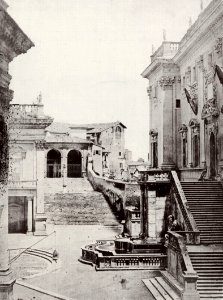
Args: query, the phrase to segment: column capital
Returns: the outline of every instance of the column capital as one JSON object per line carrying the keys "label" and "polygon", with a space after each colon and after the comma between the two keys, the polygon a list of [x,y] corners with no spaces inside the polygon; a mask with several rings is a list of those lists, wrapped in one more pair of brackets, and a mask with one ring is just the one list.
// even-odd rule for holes
{"label": "column capital", "polygon": [[40,141],[35,141],[36,149],[39,150],[44,150],[45,148],[45,141],[43,140],[38,140]]}
{"label": "column capital", "polygon": [[163,89],[172,87],[175,82],[175,77],[173,76],[162,76],[159,80],[158,82],[159,84]]}

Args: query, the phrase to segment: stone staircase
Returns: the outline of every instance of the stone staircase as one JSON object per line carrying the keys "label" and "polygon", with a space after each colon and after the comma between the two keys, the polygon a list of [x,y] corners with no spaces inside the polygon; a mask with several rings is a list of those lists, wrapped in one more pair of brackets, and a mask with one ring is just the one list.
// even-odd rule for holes
{"label": "stone staircase", "polygon": [[154,278],[148,279],[144,279],[142,280],[145,285],[148,289],[152,295],[156,300],[179,300],[181,299],[178,293],[172,288],[170,283],[164,280],[165,277],[156,277]]}
{"label": "stone staircase", "polygon": [[197,289],[200,295],[201,299],[207,299],[209,300],[214,299],[223,300],[223,252],[189,252],[190,256],[193,266],[199,277],[197,284]]}
{"label": "stone staircase", "polygon": [[192,213],[197,225],[200,232],[201,242],[203,244],[216,244],[223,243],[223,190],[222,186],[219,182],[213,181],[205,181],[203,182],[181,182],[182,187],[188,203],[189,204],[189,208]]}
{"label": "stone staircase", "polygon": [[[201,242],[202,246],[198,246],[197,251],[193,251],[193,247],[190,247],[189,253],[193,266],[199,277],[197,282],[197,286],[201,299],[214,299],[223,300],[223,248],[221,245],[223,242],[223,191],[221,183],[214,181],[205,181],[203,182],[181,182],[182,187],[191,211],[200,232]],[[206,245],[210,250],[204,250],[202,245]]]}
{"label": "stone staircase", "polygon": [[69,193],[67,192],[63,193],[45,194],[45,211],[49,222],[58,225],[97,225],[102,224],[102,225],[118,229],[122,228],[116,216],[113,212],[108,203],[102,194],[93,190],[90,184],[86,179],[81,179],[83,181],[79,180],[82,187],[84,181],[84,187],[82,191],[80,186],[76,185],[76,192],[74,187],[73,192]]}

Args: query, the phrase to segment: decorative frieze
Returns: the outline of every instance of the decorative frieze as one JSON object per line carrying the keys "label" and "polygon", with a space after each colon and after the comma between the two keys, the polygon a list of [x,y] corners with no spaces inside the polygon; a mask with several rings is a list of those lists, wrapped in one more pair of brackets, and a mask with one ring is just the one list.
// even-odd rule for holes
{"label": "decorative frieze", "polygon": [[147,87],[147,93],[149,97],[151,97],[152,91],[152,86],[148,86],[150,87]]}
{"label": "decorative frieze", "polygon": [[38,140],[40,141],[35,141],[36,149],[39,150],[44,150],[45,148],[45,141],[43,140]]}
{"label": "decorative frieze", "polygon": [[222,56],[222,38],[218,38],[217,37],[216,42],[214,47],[216,52],[218,56],[218,57]]}
{"label": "decorative frieze", "polygon": [[217,123],[213,123],[211,127],[209,129],[209,135],[212,133],[216,136],[218,132],[218,124]]}
{"label": "decorative frieze", "polygon": [[17,25],[14,20],[10,17],[6,11],[2,10],[0,12],[0,36],[1,40],[4,40],[7,46],[11,51],[7,52],[9,60],[11,61],[15,56],[20,54],[25,53],[34,45],[31,41],[22,31]]}
{"label": "decorative frieze", "polygon": [[173,85],[175,81],[175,77],[173,76],[162,76],[159,80],[158,82],[161,87],[164,88],[170,86],[172,86]]}
{"label": "decorative frieze", "polygon": [[187,139],[187,135],[188,129],[186,125],[184,124],[182,124],[179,129],[178,131],[181,133],[182,137],[183,138]]}

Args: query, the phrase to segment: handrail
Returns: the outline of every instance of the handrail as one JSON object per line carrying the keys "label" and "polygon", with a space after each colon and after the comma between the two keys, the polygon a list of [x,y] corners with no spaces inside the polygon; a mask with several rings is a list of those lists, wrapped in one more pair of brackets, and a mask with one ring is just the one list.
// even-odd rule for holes
{"label": "handrail", "polygon": [[[30,246],[26,248],[22,248],[20,249],[25,249],[18,254],[18,255],[13,258],[11,259],[13,260],[9,261],[9,264],[11,264],[15,261],[26,251],[30,249],[34,246],[36,245],[47,238],[48,238],[52,235],[56,233],[56,231],[54,231],[51,233],[47,236],[46,236],[40,240],[36,242]],[[15,250],[13,249],[8,249],[9,253],[10,251],[11,250]]]}
{"label": "handrail", "polygon": [[200,299],[199,294],[197,290],[197,286],[198,274],[194,269],[188,252],[184,238],[179,234],[175,232],[169,231],[168,232],[167,250],[168,264],[168,271],[178,282],[184,286],[183,294],[182,295],[182,299]]}
{"label": "handrail", "polygon": [[186,244],[183,237],[179,234],[175,232],[171,231],[168,231],[169,238],[168,245],[167,247],[174,248],[180,255],[182,259],[181,264],[182,262],[182,268],[184,272],[192,274],[196,274],[196,272],[193,267],[189,254],[187,250]]}
{"label": "handrail", "polygon": [[184,218],[185,223],[187,227],[187,231],[190,231],[199,232],[198,228],[191,212],[189,209],[187,200],[181,185],[178,177],[176,171],[171,171],[172,176],[174,184],[174,187],[176,191],[177,201],[182,212],[182,214]]}

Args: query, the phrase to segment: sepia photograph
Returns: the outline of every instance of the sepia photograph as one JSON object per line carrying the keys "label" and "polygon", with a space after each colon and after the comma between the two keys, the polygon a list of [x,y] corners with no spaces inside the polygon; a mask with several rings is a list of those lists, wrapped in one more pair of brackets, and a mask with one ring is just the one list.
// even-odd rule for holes
{"label": "sepia photograph", "polygon": [[223,0],[0,0],[0,300],[223,300]]}

